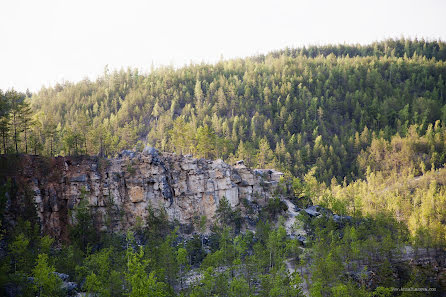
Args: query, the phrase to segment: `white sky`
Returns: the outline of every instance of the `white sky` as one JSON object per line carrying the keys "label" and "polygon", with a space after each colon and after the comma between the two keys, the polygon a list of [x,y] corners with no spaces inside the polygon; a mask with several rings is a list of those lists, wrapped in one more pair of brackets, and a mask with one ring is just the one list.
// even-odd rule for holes
{"label": "white sky", "polygon": [[446,0],[403,0],[301,1],[246,1],[242,0],[208,1],[185,0],[181,1],[91,0],[0,0],[0,89],[14,88],[23,91],[27,88],[35,92],[43,85],[48,86],[64,80],[78,81],[86,77],[93,79],[102,74],[106,63],[111,70],[129,66],[138,68],[145,72],[149,70],[151,64],[180,66],[192,62],[216,62],[222,54],[224,58],[243,57],[278,49],[313,44],[340,43],[365,43],[390,37],[420,37],[446,40]]}

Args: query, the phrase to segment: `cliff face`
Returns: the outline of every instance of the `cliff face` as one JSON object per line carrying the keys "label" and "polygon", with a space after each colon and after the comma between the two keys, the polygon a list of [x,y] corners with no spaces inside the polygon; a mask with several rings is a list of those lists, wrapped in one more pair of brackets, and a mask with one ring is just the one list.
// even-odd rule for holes
{"label": "cliff face", "polygon": [[[211,224],[220,199],[225,196],[232,206],[237,206],[244,200],[261,205],[272,197],[282,174],[272,170],[250,170],[240,162],[233,167],[220,160],[213,161],[159,152],[151,148],[140,153],[125,151],[115,159],[100,159],[96,157],[59,157],[48,159],[35,156],[26,156],[20,157],[18,169],[5,175],[12,177],[17,186],[16,197],[27,196],[35,203],[43,232],[62,239],[66,237],[68,225],[73,223],[72,209],[83,199],[87,199],[98,229],[113,231],[124,230],[137,222],[138,218],[144,219],[148,213],[147,209],[149,204],[154,208],[164,208],[170,220],[175,220],[185,226],[190,226],[193,217],[205,215]],[[9,203],[9,212],[21,206]]]}

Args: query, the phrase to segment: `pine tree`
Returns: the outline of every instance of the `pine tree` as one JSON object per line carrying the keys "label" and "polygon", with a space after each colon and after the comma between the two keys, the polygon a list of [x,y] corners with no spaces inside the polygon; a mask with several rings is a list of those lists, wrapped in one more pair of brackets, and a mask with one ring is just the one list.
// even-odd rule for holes
{"label": "pine tree", "polygon": [[57,125],[51,115],[47,115],[43,121],[43,133],[45,137],[49,142],[49,156],[53,157],[54,153],[54,145],[56,138],[55,140],[58,131],[57,130]]}
{"label": "pine tree", "polygon": [[33,268],[33,273],[35,285],[35,289],[40,297],[47,297],[62,296],[61,288],[62,282],[60,278],[55,274],[55,268],[49,265],[48,260],[48,254],[39,254],[38,256],[37,265]]}
{"label": "pine tree", "polygon": [[29,102],[25,101],[24,99],[20,106],[19,115],[19,120],[21,128],[21,132],[24,132],[25,150],[26,155],[28,152],[28,133],[30,129],[34,123],[32,118],[33,112],[31,108]]}
{"label": "pine tree", "polygon": [[215,156],[216,144],[216,140],[217,138],[214,131],[207,125],[205,125],[197,129],[197,149],[199,156],[206,158],[211,158]]}
{"label": "pine tree", "polygon": [[158,281],[153,271],[147,275],[146,270],[149,264],[148,260],[144,258],[144,252],[142,247],[140,247],[139,252],[134,252],[130,247],[127,251],[127,256],[128,260],[127,267],[127,271],[125,274],[126,283],[127,281],[129,288],[128,297],[138,297],[142,296],[155,297],[163,297],[168,296],[166,289],[166,284],[162,282]]}
{"label": "pine tree", "polygon": [[189,144],[191,143],[191,139],[189,139],[188,126],[185,122],[183,117],[177,117],[174,122],[172,130],[169,131],[170,139],[174,151],[180,154],[182,154],[186,152]]}
{"label": "pine tree", "polygon": [[2,90],[0,90],[0,133],[2,138],[2,142],[3,152],[5,155],[7,153],[7,149],[8,141],[10,130],[10,98],[5,93],[4,95]]}
{"label": "pine tree", "polygon": [[275,158],[274,154],[269,145],[268,141],[265,137],[260,140],[258,152],[256,157],[257,161],[257,167],[260,168],[264,168],[268,167],[273,168],[275,167]]}
{"label": "pine tree", "polygon": [[10,113],[11,123],[13,131],[13,139],[14,141],[16,154],[18,154],[19,150],[18,149],[18,144],[20,140],[20,115],[22,111],[23,105],[24,96],[13,90],[6,92],[6,96],[9,98],[10,106]]}

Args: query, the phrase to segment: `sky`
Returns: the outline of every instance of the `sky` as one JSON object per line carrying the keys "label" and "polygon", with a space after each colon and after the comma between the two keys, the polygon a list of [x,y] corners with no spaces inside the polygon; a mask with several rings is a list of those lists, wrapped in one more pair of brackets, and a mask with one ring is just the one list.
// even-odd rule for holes
{"label": "sky", "polygon": [[170,65],[178,67],[192,63],[214,63],[222,57],[226,59],[250,56],[288,47],[345,43],[367,43],[387,38],[414,37],[446,41],[446,0],[395,0],[388,0],[288,1],[275,0],[271,1],[230,0],[220,1],[207,0],[203,1],[189,0],[176,1],[168,0],[149,1],[123,0],[0,0],[0,89],[9,89],[38,91],[42,86],[48,87],[66,81],[76,82],[86,78],[94,80],[103,73],[106,65],[112,70],[136,66],[142,72],[148,72],[151,66]]}

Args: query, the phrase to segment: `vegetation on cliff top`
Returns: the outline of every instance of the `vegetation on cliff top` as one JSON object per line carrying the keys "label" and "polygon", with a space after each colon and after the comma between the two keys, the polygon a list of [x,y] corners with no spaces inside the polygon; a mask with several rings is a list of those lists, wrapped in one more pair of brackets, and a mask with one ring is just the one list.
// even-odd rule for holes
{"label": "vegetation on cliff top", "polygon": [[[243,158],[252,167],[275,167],[300,177],[317,165],[315,174],[319,181],[330,183],[333,176],[341,183],[345,177],[348,181],[363,177],[366,169],[357,162],[358,155],[370,145],[373,139],[389,139],[394,135],[405,136],[412,125],[416,125],[417,133],[424,134],[429,126],[437,121],[446,122],[446,87],[445,42],[400,39],[384,41],[365,46],[341,46],[311,47],[307,49],[289,49],[251,58],[222,61],[214,65],[201,64],[187,66],[179,69],[161,68],[142,75],[135,69],[110,72],[106,68],[104,74],[95,81],[68,82],[44,89],[33,95],[19,94],[13,91],[0,92],[2,108],[0,131],[2,135],[2,152],[29,152],[48,155],[97,154],[112,156],[120,150],[133,148],[140,149],[147,143],[161,150],[194,155],[198,157],[219,158],[230,161]],[[444,163],[444,154],[440,148],[433,148],[439,151],[434,163],[438,167]],[[30,122],[26,106],[30,104],[35,114]]]}

